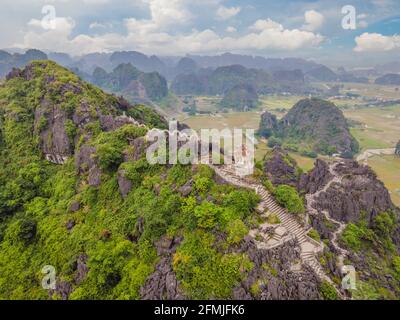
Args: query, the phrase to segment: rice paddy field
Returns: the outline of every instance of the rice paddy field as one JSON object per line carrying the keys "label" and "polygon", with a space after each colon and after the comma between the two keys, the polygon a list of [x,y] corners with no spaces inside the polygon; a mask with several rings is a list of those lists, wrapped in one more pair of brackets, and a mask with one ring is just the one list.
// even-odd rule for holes
{"label": "rice paddy field", "polygon": [[362,123],[359,127],[352,128],[351,131],[354,136],[359,142],[362,150],[377,148],[393,148],[400,139],[400,105],[388,107],[370,107],[344,111],[345,117]]}
{"label": "rice paddy field", "polygon": [[368,164],[376,173],[379,178],[385,185],[388,189],[391,195],[392,201],[398,206],[400,206],[400,157],[392,155],[394,156],[377,156],[373,157],[368,160]]}
{"label": "rice paddy field", "polygon": [[[400,105],[388,107],[362,107],[357,99],[332,101],[343,110],[345,117],[354,121],[359,124],[351,128],[351,132],[359,142],[361,151],[369,149],[393,148],[400,139]],[[297,96],[262,96],[260,100],[259,110],[248,112],[213,113],[204,115],[188,116],[181,115],[178,119],[198,131],[203,128],[230,129],[239,128],[258,129],[261,114],[263,110],[268,110],[280,118],[299,100],[305,97]],[[396,205],[400,206],[400,157],[390,156],[376,156],[369,159],[368,163],[377,174],[379,179],[383,181],[390,192],[392,199]],[[356,85],[352,89],[366,94],[390,93],[391,98],[396,98],[398,93],[394,88],[369,85]],[[304,171],[308,171],[313,168],[315,160],[296,153],[289,153]],[[198,108],[211,110],[218,98],[200,97],[197,103]],[[268,149],[265,141],[259,141],[255,151],[256,160],[261,160]],[[343,107],[352,104],[352,108]]]}

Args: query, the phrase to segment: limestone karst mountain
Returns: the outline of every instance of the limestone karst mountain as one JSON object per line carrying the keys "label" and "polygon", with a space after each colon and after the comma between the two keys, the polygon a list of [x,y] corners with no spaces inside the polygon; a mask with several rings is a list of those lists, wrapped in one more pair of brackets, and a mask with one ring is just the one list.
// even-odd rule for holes
{"label": "limestone karst mountain", "polygon": [[280,144],[285,144],[297,148],[298,151],[305,153],[315,152],[328,155],[339,154],[344,158],[352,157],[358,150],[358,143],[350,133],[348,124],[341,110],[336,107],[333,103],[315,98],[302,100],[295,104],[285,116],[279,121],[267,111],[262,116],[259,129],[259,133],[263,136],[268,137],[272,136],[280,140]]}

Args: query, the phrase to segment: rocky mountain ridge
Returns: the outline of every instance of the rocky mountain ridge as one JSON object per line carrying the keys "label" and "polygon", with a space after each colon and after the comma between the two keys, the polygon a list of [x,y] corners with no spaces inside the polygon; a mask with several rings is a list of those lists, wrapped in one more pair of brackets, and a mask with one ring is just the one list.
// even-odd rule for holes
{"label": "rocky mountain ridge", "polygon": [[302,147],[306,150],[328,155],[339,154],[345,158],[351,158],[354,154],[358,152],[358,143],[355,138],[351,135],[347,122],[341,110],[336,107],[333,103],[315,98],[301,100],[295,104],[283,118],[279,120],[273,115],[267,111],[262,114],[259,129],[259,134],[267,138],[271,136],[280,139],[282,143],[293,145],[297,145],[297,148]]}

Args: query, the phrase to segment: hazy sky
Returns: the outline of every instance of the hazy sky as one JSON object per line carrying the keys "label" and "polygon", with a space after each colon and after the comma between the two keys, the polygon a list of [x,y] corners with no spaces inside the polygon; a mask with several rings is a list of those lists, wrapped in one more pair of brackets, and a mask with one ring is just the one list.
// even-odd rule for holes
{"label": "hazy sky", "polygon": [[[38,48],[43,50],[65,52],[75,55],[100,51],[135,50],[149,54],[166,55],[203,54],[214,54],[228,52],[267,56],[287,56],[311,58],[319,61],[343,64],[350,61],[354,64],[377,63],[398,59],[400,50],[400,0],[346,0],[342,1],[322,0],[249,0],[245,1],[231,0],[201,0],[197,1],[181,0],[2,0],[0,15],[1,32],[0,37],[0,47]],[[342,26],[342,7],[351,4],[356,10],[356,30],[345,30]]]}

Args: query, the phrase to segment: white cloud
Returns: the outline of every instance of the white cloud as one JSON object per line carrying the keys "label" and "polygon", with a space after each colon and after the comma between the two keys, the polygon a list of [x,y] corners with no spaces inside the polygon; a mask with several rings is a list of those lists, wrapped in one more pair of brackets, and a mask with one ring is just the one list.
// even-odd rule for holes
{"label": "white cloud", "polygon": [[178,23],[184,23],[190,20],[192,16],[190,12],[186,9],[184,0],[142,0],[148,4],[151,14],[151,21],[158,26],[163,26]]}
{"label": "white cloud", "polygon": [[310,10],[305,12],[304,16],[305,20],[305,24],[303,25],[303,29],[306,30],[311,31],[315,31],[319,29],[323,24],[325,20],[324,16],[320,13],[314,10]]}
{"label": "white cloud", "polygon": [[[169,55],[174,55],[190,53],[213,53],[231,51],[253,51],[269,49],[286,51],[318,46],[325,38],[320,35],[307,30],[291,29],[285,29],[284,26],[270,19],[264,20],[258,20],[248,28],[248,32],[241,36],[234,34],[237,30],[233,27],[228,27],[227,31],[232,34],[228,36],[223,36],[210,29],[202,30],[192,30],[187,33],[169,33],[168,30],[178,30],[177,26],[188,23],[192,17],[190,12],[185,9],[184,0],[142,0],[147,2],[150,12],[150,18],[146,19],[129,18],[125,20],[126,34],[109,33],[90,36],[82,34],[74,37],[75,21],[70,18],[57,18],[56,30],[43,30],[40,26],[40,21],[34,20],[29,23],[30,29],[25,35],[22,42],[15,46],[27,48],[33,47],[55,51],[61,51],[73,54],[82,54],[94,52],[102,52],[116,50],[135,50],[150,54]],[[100,27],[100,23],[93,23],[91,28]]]}
{"label": "white cloud", "polygon": [[223,20],[227,20],[237,15],[241,10],[241,8],[239,7],[230,7],[220,6],[217,11],[217,15],[218,19]]}
{"label": "white cloud", "polygon": [[112,24],[110,23],[104,23],[94,22],[89,25],[89,29],[103,29],[107,28],[112,27]]}
{"label": "white cloud", "polygon": [[253,25],[249,27],[250,30],[257,31],[262,31],[268,29],[277,29],[282,30],[284,29],[282,25],[268,18],[267,20],[257,20]]}
{"label": "white cloud", "polygon": [[360,52],[371,52],[388,51],[393,50],[400,47],[400,36],[396,35],[392,36],[385,36],[381,34],[377,33],[369,33],[367,32],[355,38],[356,46],[353,51]]}
{"label": "white cloud", "polygon": [[363,28],[367,28],[369,24],[364,20],[362,20],[358,22],[357,25],[358,27]]}
{"label": "white cloud", "polygon": [[227,32],[232,33],[237,32],[237,29],[236,28],[232,26],[228,26],[226,29]]}

